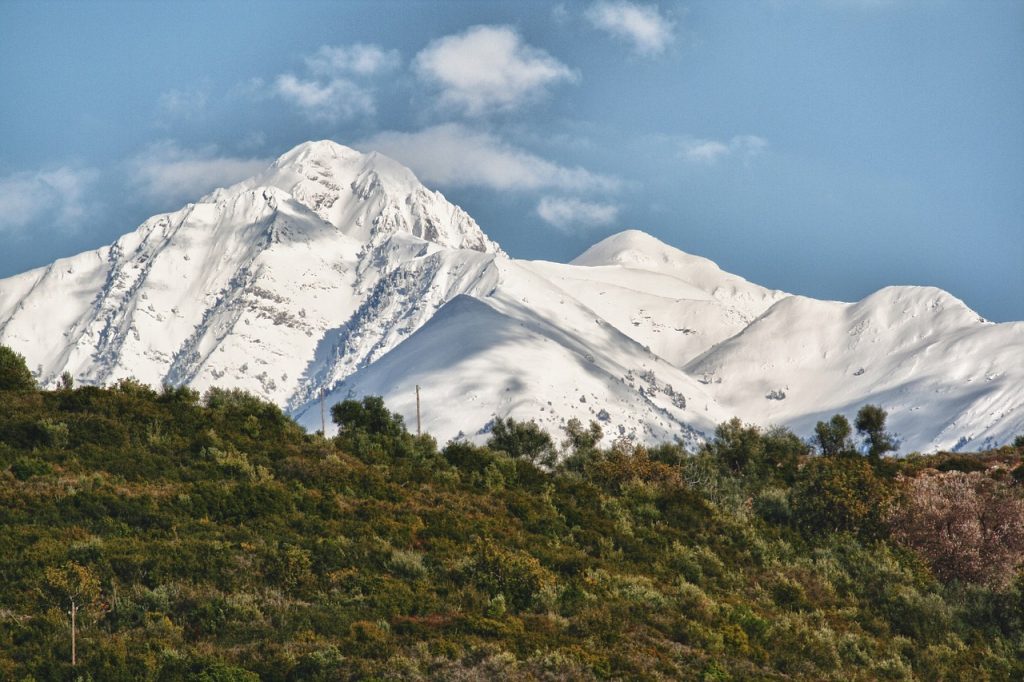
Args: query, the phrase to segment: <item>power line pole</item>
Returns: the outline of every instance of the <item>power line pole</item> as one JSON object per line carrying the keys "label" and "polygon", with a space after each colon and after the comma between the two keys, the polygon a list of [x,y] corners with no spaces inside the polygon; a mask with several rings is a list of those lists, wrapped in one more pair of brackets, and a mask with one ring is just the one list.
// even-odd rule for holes
{"label": "power line pole", "polygon": [[420,389],[419,385],[416,385],[416,407],[417,429],[417,436],[421,436],[421,425],[420,402]]}
{"label": "power line pole", "polygon": [[321,387],[320,392],[320,404],[321,426],[321,432],[322,436],[326,437],[325,419],[324,402],[324,389],[325,388]]}

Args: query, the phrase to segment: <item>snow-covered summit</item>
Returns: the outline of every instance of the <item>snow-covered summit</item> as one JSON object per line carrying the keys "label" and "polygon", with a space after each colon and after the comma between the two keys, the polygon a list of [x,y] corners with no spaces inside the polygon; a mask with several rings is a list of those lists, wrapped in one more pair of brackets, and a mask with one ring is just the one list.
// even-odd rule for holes
{"label": "snow-covered summit", "polygon": [[329,140],[302,143],[274,161],[266,170],[232,187],[215,191],[203,200],[217,202],[247,189],[273,187],[283,190],[323,219],[351,237],[363,242],[379,243],[396,233],[404,232],[447,248],[469,249],[493,253],[500,248],[487,237],[477,224],[465,211],[447,201],[444,196],[423,186],[411,170],[394,160],[377,152],[363,153]]}
{"label": "snow-covered summit", "polygon": [[690,267],[721,272],[717,265],[708,259],[692,255],[666,244],[652,235],[637,229],[627,229],[609,236],[585,250],[582,254],[573,260],[570,264],[590,266],[615,265],[642,267],[646,269],[680,269]]}

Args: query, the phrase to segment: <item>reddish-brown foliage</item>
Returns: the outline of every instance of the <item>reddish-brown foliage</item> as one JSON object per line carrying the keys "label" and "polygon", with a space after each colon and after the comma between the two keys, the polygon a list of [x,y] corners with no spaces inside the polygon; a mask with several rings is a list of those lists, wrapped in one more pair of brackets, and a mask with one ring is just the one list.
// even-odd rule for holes
{"label": "reddish-brown foliage", "polygon": [[979,472],[952,471],[944,474],[925,474],[905,481],[904,496],[891,517],[893,538],[921,554],[939,578],[986,584],[995,587],[1005,586],[1024,562],[1024,502],[1018,489]]}

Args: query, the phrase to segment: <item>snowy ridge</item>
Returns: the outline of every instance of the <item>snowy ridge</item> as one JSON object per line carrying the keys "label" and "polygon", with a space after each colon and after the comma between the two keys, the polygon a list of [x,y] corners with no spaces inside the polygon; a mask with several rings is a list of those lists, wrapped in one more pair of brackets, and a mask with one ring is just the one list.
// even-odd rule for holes
{"label": "snowy ridge", "polygon": [[887,287],[855,304],[822,301],[794,296],[779,302],[740,333],[687,364],[685,370],[704,381],[718,399],[763,422],[792,424],[800,432],[808,432],[816,421],[839,411],[851,416],[866,401],[881,404],[891,413],[890,426],[903,439],[903,451],[985,447],[1005,443],[1024,430],[1024,323],[993,324],[982,319],[959,300],[944,291],[929,287]]}
{"label": "snowy ridge", "polygon": [[807,436],[816,421],[839,411],[851,416],[865,402],[882,404],[906,451],[981,447],[1005,443],[1024,430],[1024,323],[988,323],[949,293],[926,287],[888,287],[855,304],[815,300],[764,288],[633,229],[608,237],[568,264],[510,259],[462,209],[421,185],[412,172],[387,157],[324,141],[300,144],[253,178],[216,191],[177,211],[155,216],[108,246],[0,281],[0,341],[25,355],[41,383],[52,386],[64,370],[83,383],[108,383],[131,376],[150,384],[241,387],[285,406],[308,428],[320,428],[319,395],[329,404],[353,395],[379,394],[412,425],[415,415],[415,385],[422,386],[425,428],[442,440],[460,435],[483,440],[495,416],[535,420],[555,432],[570,418],[600,421],[607,437],[694,443],[733,414],[760,424],[786,424]]}

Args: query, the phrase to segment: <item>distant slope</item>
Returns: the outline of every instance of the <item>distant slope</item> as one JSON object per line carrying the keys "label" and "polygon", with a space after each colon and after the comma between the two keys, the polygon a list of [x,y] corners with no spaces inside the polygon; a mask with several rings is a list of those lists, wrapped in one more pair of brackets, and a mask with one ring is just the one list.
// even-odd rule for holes
{"label": "distant slope", "polygon": [[682,252],[641,231],[629,230],[611,236],[590,248],[568,265],[536,261],[526,265],[594,310],[618,329],[672,363],[681,366],[712,346],[736,334],[771,305],[788,294],[764,288],[722,270],[709,260]]}
{"label": "distant slope", "polygon": [[1015,434],[1024,432],[1024,406],[1021,394],[1024,383],[1024,323],[995,324],[985,321],[956,298],[938,289],[926,287],[888,287],[853,305],[794,296],[779,302],[742,332],[688,364],[685,370],[708,384],[710,392],[745,418],[764,423],[786,423],[807,434],[815,421],[839,411],[851,416],[866,402],[879,403],[891,413],[890,425],[903,439],[903,450],[976,449],[1010,441]]}

